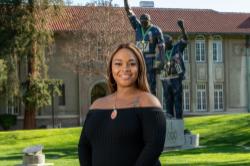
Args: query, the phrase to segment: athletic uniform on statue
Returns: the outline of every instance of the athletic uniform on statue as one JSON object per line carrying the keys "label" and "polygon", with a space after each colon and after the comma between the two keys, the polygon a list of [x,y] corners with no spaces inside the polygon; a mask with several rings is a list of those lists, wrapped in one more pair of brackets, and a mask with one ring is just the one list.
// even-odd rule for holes
{"label": "athletic uniform on statue", "polygon": [[166,106],[166,110],[168,114],[177,119],[182,119],[183,117],[182,97],[183,91],[182,82],[184,79],[185,71],[185,67],[182,56],[183,52],[187,45],[187,36],[183,25],[183,21],[179,19],[178,23],[178,27],[179,26],[182,32],[182,39],[173,45],[172,42],[172,37],[168,35],[164,36],[165,42],[165,55],[164,57],[165,61],[163,69],[161,72],[160,77],[163,87],[163,91],[165,99],[164,101]]}
{"label": "athletic uniform on statue", "polygon": [[145,59],[147,70],[147,78],[150,86],[151,94],[152,92],[155,96],[156,94],[156,70],[162,67],[163,65],[164,43],[163,34],[160,28],[155,25],[151,24],[151,22],[150,15],[146,14],[142,14],[139,21],[136,16],[132,10],[129,6],[127,0],[124,0],[124,5],[129,19],[132,26],[135,31],[136,39],[136,44],[138,48],[140,48],[143,53]]}

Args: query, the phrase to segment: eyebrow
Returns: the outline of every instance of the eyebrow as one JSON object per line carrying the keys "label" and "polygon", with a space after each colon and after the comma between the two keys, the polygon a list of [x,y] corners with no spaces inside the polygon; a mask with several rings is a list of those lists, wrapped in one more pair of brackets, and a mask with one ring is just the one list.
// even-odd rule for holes
{"label": "eyebrow", "polygon": [[[120,59],[113,59],[113,61],[123,61]],[[138,62],[134,59],[129,59],[129,62],[133,61]]]}

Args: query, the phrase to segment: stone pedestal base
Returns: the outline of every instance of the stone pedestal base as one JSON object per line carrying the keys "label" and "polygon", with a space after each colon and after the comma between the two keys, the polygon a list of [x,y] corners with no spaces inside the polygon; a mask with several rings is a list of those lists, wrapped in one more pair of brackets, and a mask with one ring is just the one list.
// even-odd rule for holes
{"label": "stone pedestal base", "polygon": [[51,163],[45,163],[45,154],[41,154],[29,155],[25,154],[23,157],[23,163],[15,166],[52,166],[55,164]]}
{"label": "stone pedestal base", "polygon": [[199,134],[185,134],[184,136],[185,140],[184,138],[185,142],[184,140],[184,146],[186,147],[195,148],[199,147]]}
{"label": "stone pedestal base", "polygon": [[184,145],[184,124],[183,120],[179,119],[167,119],[166,122],[166,136],[164,148],[166,149],[167,148],[180,147]]}
{"label": "stone pedestal base", "polygon": [[24,165],[33,164],[44,164],[45,162],[45,155],[43,154],[38,154],[34,155],[24,155],[23,158],[23,163]]}
{"label": "stone pedestal base", "polygon": [[164,151],[169,151],[176,150],[187,149],[198,148],[199,146],[199,134],[184,134],[184,121],[181,119],[167,119],[166,122],[166,137],[164,147]]}

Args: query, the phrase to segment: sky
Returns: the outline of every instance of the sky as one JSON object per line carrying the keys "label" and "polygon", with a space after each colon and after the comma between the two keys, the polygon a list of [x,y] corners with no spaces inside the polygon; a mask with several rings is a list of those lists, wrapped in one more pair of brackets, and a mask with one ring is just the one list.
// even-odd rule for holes
{"label": "sky", "polygon": [[[154,0],[155,7],[160,8],[175,8],[194,9],[212,9],[217,11],[226,12],[245,12],[250,13],[250,0]],[[73,5],[79,5],[79,4],[83,5],[87,2],[91,2],[93,0],[68,0],[73,2]],[[141,0],[128,0],[128,1],[131,7],[136,6],[138,7]],[[123,0],[113,0],[113,3],[118,5],[122,7],[124,2]],[[143,0],[146,1],[150,1],[148,0]]]}

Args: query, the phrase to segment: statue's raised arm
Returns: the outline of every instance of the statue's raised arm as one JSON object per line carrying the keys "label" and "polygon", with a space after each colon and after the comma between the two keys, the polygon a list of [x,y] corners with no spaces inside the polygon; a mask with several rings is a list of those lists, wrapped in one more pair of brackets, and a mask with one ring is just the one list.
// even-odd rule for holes
{"label": "statue's raised arm", "polygon": [[180,29],[181,29],[182,37],[183,39],[187,41],[188,39],[187,34],[184,27],[184,21],[182,20],[178,20],[177,23]]}
{"label": "statue's raised arm", "polygon": [[125,10],[126,11],[128,16],[134,15],[134,13],[128,3],[128,0],[124,0],[124,4]]}

